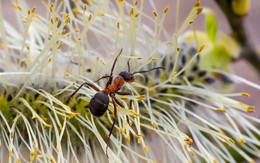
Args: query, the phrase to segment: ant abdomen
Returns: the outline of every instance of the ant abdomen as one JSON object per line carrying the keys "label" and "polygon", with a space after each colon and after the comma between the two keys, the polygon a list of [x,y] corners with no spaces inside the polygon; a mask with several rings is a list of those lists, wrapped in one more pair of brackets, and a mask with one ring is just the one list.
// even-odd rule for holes
{"label": "ant abdomen", "polygon": [[90,101],[90,112],[95,116],[99,117],[103,115],[106,111],[108,107],[109,102],[109,98],[107,94],[104,92],[99,92],[97,93],[96,93]]}

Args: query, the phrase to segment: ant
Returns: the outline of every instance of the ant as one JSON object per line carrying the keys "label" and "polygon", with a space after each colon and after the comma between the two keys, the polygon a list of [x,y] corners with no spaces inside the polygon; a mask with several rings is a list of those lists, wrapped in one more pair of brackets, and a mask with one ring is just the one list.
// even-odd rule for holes
{"label": "ant", "polygon": [[[133,75],[137,73],[144,73],[157,69],[164,69],[164,67],[158,67],[145,71],[140,71],[132,73],[130,72],[130,68],[129,64],[130,58],[128,61],[128,72],[124,71],[122,71],[113,81],[113,71],[118,58],[121,54],[123,49],[121,49],[119,53],[115,59],[112,66],[110,75],[104,76],[103,76],[94,82],[96,82],[100,81],[100,80],[105,78],[109,78],[106,84],[106,86],[104,90],[100,90],[95,86],[92,84],[86,82],[80,85],[76,91],[72,94],[71,94],[66,102],[66,103],[80,90],[82,86],[87,85],[97,91],[97,92],[91,99],[89,105],[90,110],[91,114],[97,117],[101,117],[107,111],[109,103],[109,95],[111,98],[113,103],[114,109],[114,121],[110,130],[108,137],[106,149],[106,154],[108,157],[107,153],[107,150],[109,142],[115,123],[117,119],[117,109],[116,105],[117,103],[120,107],[124,108],[124,106],[115,96],[116,94],[121,95],[132,95],[132,93],[128,92],[118,92],[124,84],[125,82],[130,83],[134,82],[134,77]],[[130,102],[130,108],[131,106],[132,99]],[[127,119],[129,122],[128,118],[127,116]]]}

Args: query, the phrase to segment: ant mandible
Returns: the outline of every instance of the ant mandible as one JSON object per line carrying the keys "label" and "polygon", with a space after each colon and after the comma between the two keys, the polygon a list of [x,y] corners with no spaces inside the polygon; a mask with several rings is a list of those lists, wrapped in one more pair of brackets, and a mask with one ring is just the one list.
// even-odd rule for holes
{"label": "ant mandible", "polygon": [[[95,86],[93,84],[89,83],[86,82],[80,85],[77,90],[70,95],[66,102],[66,103],[83,87],[81,86],[87,85],[97,91],[97,92],[91,99],[89,105],[90,110],[91,114],[97,117],[101,117],[107,111],[109,103],[109,95],[111,98],[113,103],[114,109],[114,121],[110,130],[108,137],[106,149],[106,154],[108,157],[107,153],[107,150],[109,142],[115,123],[117,119],[117,109],[116,105],[117,103],[120,107],[124,108],[124,106],[115,96],[116,94],[121,95],[132,95],[132,93],[128,92],[118,92],[124,84],[125,82],[130,83],[134,82],[134,77],[133,75],[137,73],[144,73],[157,69],[165,69],[162,67],[158,67],[145,71],[140,71],[132,73],[130,72],[130,68],[129,64],[130,58],[128,61],[128,72],[125,71],[121,72],[113,81],[113,71],[118,58],[121,54],[123,49],[121,49],[119,53],[115,59],[112,66],[110,75],[104,76],[103,76],[94,82],[97,82],[102,79],[107,78],[109,78],[106,84],[106,86],[104,90],[100,90]],[[131,102],[130,105],[131,107]]]}

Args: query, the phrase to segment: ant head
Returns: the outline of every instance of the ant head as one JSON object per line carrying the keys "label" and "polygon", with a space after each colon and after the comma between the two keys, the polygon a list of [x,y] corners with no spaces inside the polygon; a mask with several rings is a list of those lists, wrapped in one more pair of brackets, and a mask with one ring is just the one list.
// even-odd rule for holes
{"label": "ant head", "polygon": [[130,72],[128,72],[124,71],[120,73],[119,76],[123,77],[126,82],[130,83],[134,81],[134,78],[132,73]]}

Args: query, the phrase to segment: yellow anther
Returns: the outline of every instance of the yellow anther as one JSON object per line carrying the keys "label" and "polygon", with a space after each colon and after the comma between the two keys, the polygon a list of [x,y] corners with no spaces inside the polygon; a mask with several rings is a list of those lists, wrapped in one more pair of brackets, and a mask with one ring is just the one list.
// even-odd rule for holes
{"label": "yellow anther", "polygon": [[34,12],[36,8],[36,6],[34,7],[33,8],[31,12],[34,13]]}
{"label": "yellow anther", "polygon": [[220,134],[224,135],[223,130],[222,132],[219,128],[218,131]]}
{"label": "yellow anther", "polygon": [[133,16],[134,14],[134,8],[131,8],[130,12],[130,16]]}
{"label": "yellow anther", "polygon": [[140,136],[136,134],[134,134],[135,139],[136,138],[140,138]]}
{"label": "yellow anther", "polygon": [[140,13],[139,12],[135,14],[135,18],[137,18],[138,17]]}
{"label": "yellow anther", "polygon": [[80,116],[80,113],[74,113],[74,116]]}
{"label": "yellow anther", "polygon": [[223,111],[223,109],[217,108],[215,109],[218,111]]}
{"label": "yellow anther", "polygon": [[237,102],[241,105],[247,105],[241,102]]}
{"label": "yellow anther", "polygon": [[141,138],[138,138],[138,144],[142,143],[141,142]]}
{"label": "yellow anther", "polygon": [[174,43],[171,41],[167,41],[167,44],[172,45]]}
{"label": "yellow anther", "polygon": [[68,14],[65,18],[65,23],[69,23],[70,17]]}
{"label": "yellow anther", "polygon": [[21,11],[22,11],[21,5],[20,7],[18,4],[17,8]]}
{"label": "yellow anther", "polygon": [[88,20],[89,21],[91,21],[92,15],[93,14],[90,14]]}
{"label": "yellow anther", "polygon": [[189,151],[192,156],[193,156],[194,158],[195,154],[194,152],[190,150],[191,151]]}
{"label": "yellow anther", "polygon": [[86,11],[87,9],[87,5],[84,5],[84,9],[82,10]]}
{"label": "yellow anther", "polygon": [[13,3],[12,2],[12,6],[16,11],[18,9],[16,5]]}
{"label": "yellow anther", "polygon": [[146,145],[144,148],[146,153],[148,153],[148,147]]}
{"label": "yellow anther", "polygon": [[218,163],[217,162],[214,158],[213,162],[214,160],[214,163]]}
{"label": "yellow anther", "polygon": [[50,158],[51,162],[54,163],[54,162],[53,158]]}
{"label": "yellow anther", "polygon": [[157,12],[155,11],[153,11],[154,16],[157,17]]}
{"label": "yellow anther", "polygon": [[92,2],[92,0],[84,0],[87,4],[91,4]]}
{"label": "yellow anther", "polygon": [[136,59],[142,59],[144,57],[136,57]]}
{"label": "yellow anther", "polygon": [[33,151],[31,155],[36,158],[37,157],[39,156]]}
{"label": "yellow anther", "polygon": [[78,37],[77,40],[81,40],[81,37]]}
{"label": "yellow anther", "polygon": [[152,58],[150,59],[154,61],[160,59],[158,58]]}
{"label": "yellow anther", "polygon": [[255,110],[246,110],[246,111],[251,113],[255,112]]}
{"label": "yellow anther", "polygon": [[201,1],[197,0],[196,5],[195,3],[194,7],[199,7],[200,6],[200,2]]}
{"label": "yellow anther", "polygon": [[256,107],[254,106],[247,106],[247,109],[254,109]]}
{"label": "yellow anther", "polygon": [[60,21],[59,20],[59,19],[56,15],[56,22]]}
{"label": "yellow anther", "polygon": [[121,96],[120,99],[125,100],[129,99],[127,98],[129,97]]}
{"label": "yellow anther", "polygon": [[164,14],[166,14],[169,8],[169,6],[167,6],[164,10]]}
{"label": "yellow anther", "polygon": [[99,16],[105,16],[105,14],[100,11],[96,14]]}
{"label": "yellow anther", "polygon": [[59,124],[59,129],[62,130],[62,126],[63,125]]}
{"label": "yellow anther", "polygon": [[17,163],[20,163],[20,158],[18,156],[17,161]]}
{"label": "yellow anther", "polygon": [[63,1],[65,0],[61,0],[61,3],[65,2]]}
{"label": "yellow anther", "polygon": [[178,35],[175,33],[172,35],[175,37]]}
{"label": "yellow anther", "polygon": [[64,116],[68,119],[70,119],[72,118],[68,115]]}
{"label": "yellow anther", "polygon": [[62,43],[56,48],[59,49],[62,47],[63,43]]}
{"label": "yellow anther", "polygon": [[146,96],[144,95],[139,95],[141,96],[137,96],[137,98],[142,98]]}
{"label": "yellow anther", "polygon": [[36,18],[40,18],[40,15],[38,14],[33,14],[33,17]]}
{"label": "yellow anther", "polygon": [[122,128],[120,128],[121,135],[122,134],[126,131]]}
{"label": "yellow anther", "polygon": [[134,5],[137,6],[138,2],[138,0],[136,0]]}
{"label": "yellow anther", "polygon": [[4,47],[1,43],[0,46],[0,48],[3,48]]}
{"label": "yellow anther", "polygon": [[50,11],[52,14],[53,10],[53,3],[52,3],[49,8],[50,8]]}
{"label": "yellow anther", "polygon": [[242,138],[240,138],[239,143],[241,145],[247,142]]}
{"label": "yellow anther", "polygon": [[177,49],[178,53],[180,50],[180,48],[178,46]]}
{"label": "yellow anther", "polygon": [[231,138],[227,139],[234,144],[235,144],[235,141]]}
{"label": "yellow anther", "polygon": [[243,92],[240,94],[248,97],[250,97],[250,94]]}
{"label": "yellow anther", "polygon": [[202,44],[199,48],[198,52],[200,52],[204,49],[205,45],[206,44]]}
{"label": "yellow anther", "polygon": [[97,60],[101,62],[101,63],[105,65],[106,64],[105,60],[99,57],[97,57]]}
{"label": "yellow anther", "polygon": [[64,29],[61,33],[62,35],[66,34],[66,31]]}
{"label": "yellow anther", "polygon": [[9,151],[9,155],[11,158],[12,154],[12,150]]}
{"label": "yellow anther", "polygon": [[49,58],[48,62],[52,62],[50,61],[53,59]]}
{"label": "yellow anther", "polygon": [[132,121],[129,121],[130,128],[132,125]]}
{"label": "yellow anther", "polygon": [[137,117],[133,114],[129,114],[130,117],[135,118]]}
{"label": "yellow anther", "polygon": [[146,98],[141,98],[137,99],[138,102],[142,100],[146,100]]}
{"label": "yellow anther", "polygon": [[118,31],[120,28],[120,24],[121,23],[117,22],[117,27]]}
{"label": "yellow anther", "polygon": [[69,73],[64,74],[67,76],[70,76]]}
{"label": "yellow anther", "polygon": [[197,15],[201,13],[203,9],[204,8],[198,8],[197,11],[196,15],[197,13]]}
{"label": "yellow anther", "polygon": [[13,132],[10,132],[10,135],[12,139],[13,137]]}
{"label": "yellow anther", "polygon": [[28,52],[30,49],[30,47],[28,45],[27,48]]}
{"label": "yellow anther", "polygon": [[72,10],[75,16],[76,14],[76,17],[79,13],[80,12],[78,8],[76,7],[72,9]]}
{"label": "yellow anther", "polygon": [[51,125],[46,123],[45,125],[44,123],[44,127],[51,127]]}
{"label": "yellow anther", "polygon": [[65,16],[69,14],[65,12],[60,12],[60,15]]}
{"label": "yellow anther", "polygon": [[59,151],[59,149],[57,145],[56,150],[58,153]]}
{"label": "yellow anther", "polygon": [[227,141],[223,141],[223,143],[228,144],[226,145],[231,146]]}
{"label": "yellow anther", "polygon": [[151,124],[153,128],[156,128],[155,124],[153,123]]}
{"label": "yellow anther", "polygon": [[188,151],[187,144],[184,144],[184,148],[187,152]]}
{"label": "yellow anther", "polygon": [[36,153],[38,151],[39,147],[37,145],[35,148]]}
{"label": "yellow anther", "polygon": [[130,144],[130,135],[126,136],[125,137],[125,138],[128,144]]}
{"label": "yellow anther", "polygon": [[29,16],[31,12],[29,8],[28,13]]}

